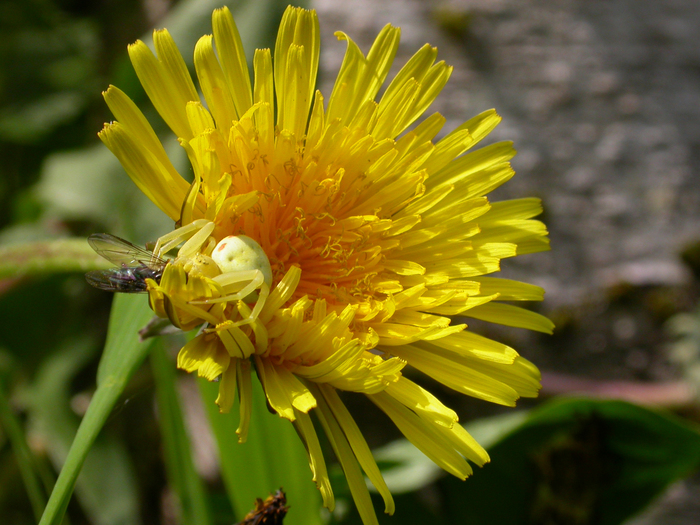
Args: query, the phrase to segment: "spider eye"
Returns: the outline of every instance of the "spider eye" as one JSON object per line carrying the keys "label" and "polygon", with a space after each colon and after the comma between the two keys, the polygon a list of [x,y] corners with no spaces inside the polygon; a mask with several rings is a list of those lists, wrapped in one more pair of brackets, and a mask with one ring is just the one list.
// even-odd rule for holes
{"label": "spider eye", "polygon": [[243,235],[238,236],[229,236],[221,240],[214,249],[211,256],[223,273],[257,270],[262,272],[265,283],[270,287],[272,282],[272,273],[269,261],[265,253],[259,244],[252,239]]}

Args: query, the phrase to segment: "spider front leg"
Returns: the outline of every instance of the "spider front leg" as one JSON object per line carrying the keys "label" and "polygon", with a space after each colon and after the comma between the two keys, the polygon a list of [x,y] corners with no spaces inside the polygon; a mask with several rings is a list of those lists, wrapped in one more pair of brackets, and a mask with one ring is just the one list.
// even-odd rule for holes
{"label": "spider front leg", "polygon": [[191,301],[191,304],[204,304],[224,302],[245,301],[254,291],[258,289],[258,297],[252,310],[244,319],[236,321],[236,325],[250,324],[258,317],[269,294],[272,281],[272,271],[267,255],[259,244],[254,240],[244,235],[227,237],[221,240],[214,249],[210,258],[215,262],[222,273],[212,278],[222,287],[223,294],[217,298]]}
{"label": "spider front leg", "polygon": [[256,269],[255,270],[233,271],[216,276],[212,279],[220,284],[225,294],[219,297],[210,299],[190,301],[190,304],[208,304],[224,302],[231,302],[243,300],[250,297],[256,289],[259,292],[254,306],[250,314],[245,318],[234,323],[235,326],[239,326],[252,323],[259,315],[269,295],[270,287],[266,281],[263,271]]}
{"label": "spider front leg", "polygon": [[153,251],[154,256],[162,258],[168,252],[183,242],[187,241],[179,251],[178,257],[188,257],[198,252],[207,239],[211,234],[215,227],[213,222],[203,219],[198,219],[187,225],[177,229],[159,238]]}

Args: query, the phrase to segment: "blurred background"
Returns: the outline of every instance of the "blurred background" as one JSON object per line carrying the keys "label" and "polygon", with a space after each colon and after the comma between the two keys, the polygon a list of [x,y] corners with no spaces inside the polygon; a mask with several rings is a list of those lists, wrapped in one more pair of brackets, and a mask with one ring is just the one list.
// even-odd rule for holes
{"label": "blurred background", "polygon": [[[501,275],[542,285],[548,291],[543,304],[531,305],[557,323],[552,337],[470,321],[470,329],[513,346],[543,371],[542,397],[513,411],[456,396],[437,385],[428,385],[489,448],[493,462],[464,483],[446,478],[405,447],[393,430],[370,409],[359,423],[384,465],[399,507],[396,518],[380,517],[380,523],[694,524],[700,522],[700,439],[697,432],[700,371],[700,36],[700,3],[689,0],[457,0],[449,1],[393,0],[314,0],[303,4],[318,10],[322,34],[320,89],[329,94],[346,48],[332,34],[342,29],[365,51],[386,22],[402,28],[402,41],[395,63],[395,72],[426,41],[438,47],[440,59],[455,67],[450,81],[432,108],[447,117],[447,132],[483,110],[495,107],[504,120],[486,141],[513,140],[519,153],[512,163],[518,175],[490,196],[491,201],[535,195],[543,200],[553,250],[506,261]],[[195,41],[211,30],[210,14],[223,0],[97,0],[0,0],[0,475],[0,522],[14,524],[35,523],[10,427],[23,437],[45,487],[52,484],[92,395],[112,297],[87,286],[81,273],[29,268],[20,276],[16,260],[6,269],[2,258],[18,246],[106,231],[143,244],[172,229],[173,225],[137,190],[96,134],[111,117],[99,93],[112,83],[124,90],[143,110],[184,173],[190,173],[184,154],[153,110],[130,65],[125,47],[138,38],[147,39],[153,27],[168,27],[189,65]],[[163,461],[152,370],[146,365],[136,373],[93,450],[96,463],[68,509],[71,524],[183,523]],[[231,523],[244,517],[233,515],[218,469],[216,450],[194,379],[178,373],[177,386],[198,472],[204,480],[213,523]],[[272,47],[285,2],[243,0],[230,3],[250,59],[255,47]],[[358,523],[350,501],[327,519],[334,523]],[[341,503],[349,497],[339,475],[333,483]],[[367,409],[359,400],[347,399],[352,411]],[[582,393],[592,400],[568,397]]]}

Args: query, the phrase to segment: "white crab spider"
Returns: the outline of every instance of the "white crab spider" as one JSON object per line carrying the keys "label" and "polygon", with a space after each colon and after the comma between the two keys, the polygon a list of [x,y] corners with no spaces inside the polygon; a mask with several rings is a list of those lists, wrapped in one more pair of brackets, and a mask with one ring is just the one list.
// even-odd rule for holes
{"label": "white crab spider", "polygon": [[[211,256],[202,255],[211,246],[204,246],[215,241],[209,238],[215,227],[214,223],[203,219],[199,219],[158,239],[153,252],[155,257],[161,257],[179,244],[185,241],[173,263],[185,266],[186,270],[199,273],[210,278],[222,286],[225,295],[214,299],[192,300],[187,303],[196,305],[245,300],[255,300],[255,305],[247,317],[234,323],[234,327],[249,324],[257,319],[269,294],[272,277],[272,273],[269,261],[265,253],[257,242],[246,236],[230,236],[223,239],[212,249]],[[257,298],[253,293],[258,289]]]}

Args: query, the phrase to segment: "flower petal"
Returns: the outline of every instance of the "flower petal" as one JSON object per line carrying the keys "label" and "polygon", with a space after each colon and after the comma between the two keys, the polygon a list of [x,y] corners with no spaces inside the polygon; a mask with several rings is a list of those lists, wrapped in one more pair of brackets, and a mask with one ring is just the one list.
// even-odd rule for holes
{"label": "flower petal", "polygon": [[132,64],[141,83],[156,109],[168,125],[178,137],[188,140],[193,137],[187,122],[185,109],[188,102],[200,100],[183,60],[167,30],[153,31],[154,43],[159,56],[155,56],[142,41],[138,41],[128,47]]}
{"label": "flower petal", "polygon": [[228,413],[233,405],[235,398],[237,383],[237,359],[232,363],[230,363],[227,369],[222,373],[216,403],[219,407],[220,413]]}
{"label": "flower petal", "polygon": [[327,407],[326,412],[330,410],[340,426],[357,460],[369,479],[381,495],[385,503],[385,512],[393,515],[395,508],[393,498],[388,488],[365,440],[360,430],[334,388],[323,384],[317,386],[322,395],[317,397],[320,403],[325,403]]}
{"label": "flower petal", "polygon": [[229,91],[233,97],[237,114],[242,116],[252,105],[252,93],[249,73],[246,59],[241,39],[232,15],[227,6],[214,10],[212,17],[213,32],[218,54]]}
{"label": "flower petal", "polygon": [[390,417],[393,422],[406,437],[413,444],[435,463],[445,470],[461,479],[465,479],[472,473],[472,469],[460,454],[456,452],[448,439],[437,429],[445,427],[426,425],[423,420],[387,393],[381,392],[367,397]]}
{"label": "flower petal", "polygon": [[367,487],[358,462],[343,432],[329,408],[323,406],[316,412],[344,473],[351,493],[363,523],[367,525],[378,525],[377,519]]}
{"label": "flower petal", "polygon": [[302,412],[298,412],[293,422],[298,433],[306,449],[309,459],[309,465],[313,474],[313,479],[322,495],[324,506],[332,512],[335,507],[335,503],[321,447],[309,415]]}

